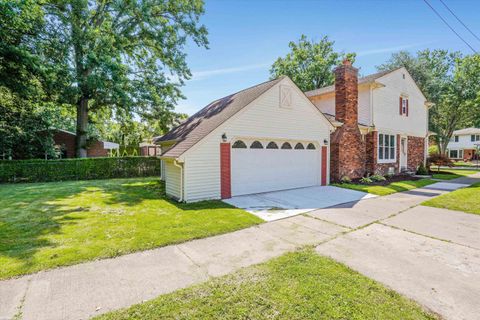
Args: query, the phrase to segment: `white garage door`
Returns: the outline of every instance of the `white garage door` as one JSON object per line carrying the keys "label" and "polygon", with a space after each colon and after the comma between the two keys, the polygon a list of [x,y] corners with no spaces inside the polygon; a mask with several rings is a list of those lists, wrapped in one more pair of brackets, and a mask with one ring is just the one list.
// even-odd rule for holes
{"label": "white garage door", "polygon": [[267,143],[256,141],[252,143],[248,142],[238,141],[232,145],[231,162],[231,178],[232,196],[240,195],[318,185],[320,184],[320,153],[317,147],[313,143],[279,142],[273,142]]}

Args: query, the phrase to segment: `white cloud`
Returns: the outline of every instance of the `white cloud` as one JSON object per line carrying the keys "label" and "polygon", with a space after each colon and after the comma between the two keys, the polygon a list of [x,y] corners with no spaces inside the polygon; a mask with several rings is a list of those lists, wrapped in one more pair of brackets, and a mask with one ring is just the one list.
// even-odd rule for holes
{"label": "white cloud", "polygon": [[430,42],[426,43],[406,44],[403,45],[388,47],[361,51],[357,53],[357,56],[365,56],[377,54],[382,53],[394,52],[397,51],[404,50],[425,45],[432,43]]}
{"label": "white cloud", "polygon": [[240,66],[236,67],[222,68],[209,70],[197,71],[193,71],[192,74],[193,75],[191,80],[199,80],[208,78],[219,75],[226,74],[238,73],[253,70],[262,69],[267,67],[270,66],[270,63],[263,63],[261,64],[256,64]]}

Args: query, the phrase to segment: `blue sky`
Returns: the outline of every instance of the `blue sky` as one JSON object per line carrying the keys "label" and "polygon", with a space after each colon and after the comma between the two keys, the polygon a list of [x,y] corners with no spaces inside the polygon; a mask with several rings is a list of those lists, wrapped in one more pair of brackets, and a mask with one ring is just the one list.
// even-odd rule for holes
{"label": "blue sky", "polygon": [[[186,46],[187,61],[193,73],[193,78],[187,81],[182,90],[187,99],[179,101],[176,111],[191,115],[213,100],[269,79],[269,68],[276,58],[287,54],[289,41],[296,40],[303,34],[314,40],[318,40],[326,34],[335,42],[335,50],[358,53],[355,65],[360,68],[360,73],[364,75],[375,72],[375,67],[388,59],[392,53],[403,49],[414,52],[426,48],[441,48],[460,51],[468,55],[472,51],[449,30],[422,0],[347,1],[341,0],[334,1],[320,0],[301,1],[263,0],[206,0],[206,12],[201,20],[209,32],[210,49],[199,48],[190,43]],[[480,10],[480,1],[442,0],[480,37],[480,20],[477,15]],[[468,33],[448,12],[439,0],[428,0],[473,47],[480,51],[480,42]]]}

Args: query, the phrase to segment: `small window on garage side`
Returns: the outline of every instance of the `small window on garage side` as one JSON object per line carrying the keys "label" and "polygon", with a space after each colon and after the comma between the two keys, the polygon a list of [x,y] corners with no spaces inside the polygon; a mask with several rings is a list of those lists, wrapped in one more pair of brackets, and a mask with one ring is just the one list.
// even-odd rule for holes
{"label": "small window on garage side", "polygon": [[290,143],[288,142],[284,142],[281,147],[281,149],[292,149],[292,147]]}
{"label": "small window on garage side", "polygon": [[250,146],[251,149],[263,149],[263,145],[258,141],[254,141]]}
{"label": "small window on garage side", "polygon": [[237,140],[232,146],[232,148],[243,148],[241,149],[247,148],[247,145],[241,140]]}
{"label": "small window on garage side", "polygon": [[266,149],[278,149],[278,145],[274,142],[272,141],[268,143]]}
{"label": "small window on garage side", "polygon": [[315,150],[316,149],[314,144],[312,143],[310,143],[307,145],[307,149],[310,150]]}
{"label": "small window on garage side", "polygon": [[298,150],[302,150],[305,149],[303,144],[302,143],[298,143],[296,144],[294,149]]}

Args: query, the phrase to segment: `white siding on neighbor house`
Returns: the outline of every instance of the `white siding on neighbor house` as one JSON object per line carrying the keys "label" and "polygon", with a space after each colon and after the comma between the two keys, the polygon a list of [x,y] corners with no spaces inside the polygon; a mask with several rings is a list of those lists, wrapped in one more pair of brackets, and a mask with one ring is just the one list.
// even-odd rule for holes
{"label": "white siding on neighbor house", "polygon": [[[428,130],[427,118],[428,116],[428,111],[425,105],[425,99],[413,80],[403,68],[383,76],[376,80],[386,86],[379,88],[373,90],[373,122],[378,132],[401,134],[419,137],[426,137]],[[399,99],[401,95],[407,96],[409,103],[409,111],[408,116],[400,115],[399,108]],[[402,78],[405,74],[405,79]]]}
{"label": "white siding on neighbor house", "polygon": [[169,160],[165,161],[164,162],[166,186],[166,194],[171,197],[178,199],[181,197],[181,169],[174,165],[173,161]]}
{"label": "white siding on neighbor house", "polygon": [[[358,94],[358,120],[360,124],[367,125],[371,125],[371,93],[370,86],[360,86]],[[318,99],[313,102],[323,112],[331,115],[335,115],[335,93],[329,93],[322,96]]]}
{"label": "white siding on neighbor house", "polygon": [[316,141],[319,145],[323,145],[323,139],[329,140],[330,128],[328,122],[308,100],[304,95],[295,88],[292,92],[292,108],[279,107],[279,85],[290,85],[293,89],[294,85],[289,79],[285,79],[265,93],[250,105],[246,107],[212,132],[205,138],[190,149],[181,157],[185,162],[185,184],[184,193],[186,201],[193,201],[203,199],[220,199],[220,152],[221,134],[226,133],[228,140],[232,143],[238,139],[245,138],[259,138],[267,140],[310,141]]}
{"label": "white siding on neighbor house", "polygon": [[471,136],[470,134],[468,135],[458,135],[459,139],[458,143],[454,141],[454,136],[452,136],[452,140],[449,143],[447,147],[449,149],[453,149],[451,150],[458,149],[476,149],[477,145],[480,144],[480,141],[471,141]]}

